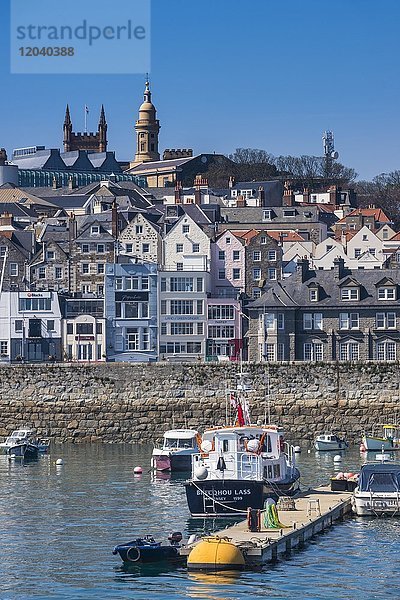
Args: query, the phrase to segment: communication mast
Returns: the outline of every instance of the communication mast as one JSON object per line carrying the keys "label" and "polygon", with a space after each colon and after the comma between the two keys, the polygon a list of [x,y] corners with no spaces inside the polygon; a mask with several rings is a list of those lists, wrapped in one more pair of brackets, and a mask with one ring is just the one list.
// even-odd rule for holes
{"label": "communication mast", "polygon": [[325,177],[329,179],[332,175],[332,169],[333,161],[339,157],[339,153],[334,149],[334,135],[332,131],[325,131],[322,138],[323,140],[324,162],[325,172]]}

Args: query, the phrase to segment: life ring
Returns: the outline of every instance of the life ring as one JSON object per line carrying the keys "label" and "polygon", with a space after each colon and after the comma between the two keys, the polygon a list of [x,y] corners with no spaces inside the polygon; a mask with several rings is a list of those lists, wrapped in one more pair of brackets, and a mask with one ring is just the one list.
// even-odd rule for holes
{"label": "life ring", "polygon": [[[128,561],[132,562],[136,562],[139,561],[141,556],[139,548],[136,546],[131,546],[127,551],[126,556]],[[136,556],[134,557],[131,556],[131,551],[135,551],[136,552]]]}
{"label": "life ring", "polygon": [[[200,453],[202,457],[207,457],[209,454],[209,452],[205,452],[202,448],[201,446],[203,442],[202,438],[200,434],[197,434],[196,437],[196,442],[198,446]],[[210,452],[213,452],[215,449],[215,439],[213,436],[211,443],[211,447]]]}

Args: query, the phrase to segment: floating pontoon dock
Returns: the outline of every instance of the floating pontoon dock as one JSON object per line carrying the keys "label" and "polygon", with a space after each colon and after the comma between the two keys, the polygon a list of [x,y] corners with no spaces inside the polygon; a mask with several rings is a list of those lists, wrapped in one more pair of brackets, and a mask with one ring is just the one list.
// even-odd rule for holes
{"label": "floating pontoon dock", "polygon": [[351,502],[352,492],[340,491],[333,491],[328,487],[321,486],[315,489],[311,489],[294,499],[282,499],[278,504],[279,521],[285,527],[277,528],[267,528],[263,526],[265,511],[261,511],[261,526],[258,531],[250,530],[247,520],[217,532],[181,549],[181,554],[188,557],[188,568],[192,569],[217,571],[238,568],[257,567],[276,560],[281,556],[290,553],[292,549],[299,548],[308,540],[317,534],[329,528],[337,521],[342,520],[345,515],[351,512]]}

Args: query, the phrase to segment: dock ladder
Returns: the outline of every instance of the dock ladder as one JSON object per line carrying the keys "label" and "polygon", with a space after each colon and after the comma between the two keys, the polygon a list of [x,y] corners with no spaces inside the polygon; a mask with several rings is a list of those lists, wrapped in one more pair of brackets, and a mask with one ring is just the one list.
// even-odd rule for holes
{"label": "dock ladder", "polygon": [[320,505],[320,502],[318,498],[316,499],[309,499],[307,505],[307,516],[311,516],[314,511],[318,517],[319,516],[321,515]]}
{"label": "dock ladder", "polygon": [[203,500],[204,514],[207,514],[208,512],[215,513],[214,487],[212,489],[208,491],[203,493]]}

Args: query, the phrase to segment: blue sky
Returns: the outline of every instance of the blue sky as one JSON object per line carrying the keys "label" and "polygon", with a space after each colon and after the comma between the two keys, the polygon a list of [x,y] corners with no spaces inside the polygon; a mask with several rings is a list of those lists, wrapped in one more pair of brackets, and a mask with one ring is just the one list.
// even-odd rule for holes
{"label": "blue sky", "polygon": [[[332,128],[341,162],[354,168],[362,179],[399,168],[400,131],[399,122],[400,97],[399,46],[400,2],[396,0],[334,0],[255,0],[248,2],[233,0],[152,0],[152,59],[151,78],[153,97],[161,124],[160,148],[192,147],[195,152],[231,152],[237,147],[262,148],[273,154],[322,154],[322,131]],[[89,129],[96,129],[101,102],[105,105],[109,129],[109,149],[115,150],[119,160],[132,159],[135,150],[133,129],[144,86],[144,75],[11,75],[9,65],[9,29],[8,0],[1,0],[0,73],[0,143],[10,154],[13,148],[39,144],[49,147],[62,147],[62,126],[66,101],[70,104],[74,130],[83,130],[84,104],[89,106]]]}

